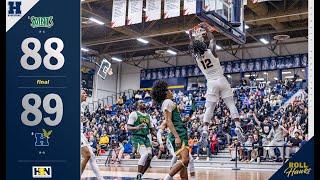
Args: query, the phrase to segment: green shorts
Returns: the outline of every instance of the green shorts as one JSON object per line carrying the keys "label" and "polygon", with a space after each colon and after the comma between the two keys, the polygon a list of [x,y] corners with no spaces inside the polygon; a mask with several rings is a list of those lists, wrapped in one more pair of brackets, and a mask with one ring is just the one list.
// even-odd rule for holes
{"label": "green shorts", "polygon": [[178,134],[181,140],[181,147],[179,148],[177,148],[175,142],[175,138],[173,134],[171,132],[168,137],[168,138],[172,145],[177,156],[183,149],[187,148],[188,149],[189,149],[188,142],[188,138],[187,131],[183,132],[185,131],[181,132],[182,131],[178,132]]}
{"label": "green shorts", "polygon": [[143,146],[147,147],[145,148],[151,147],[151,143],[149,138],[147,136],[143,137],[145,136],[136,135],[133,135],[131,139],[133,147],[136,149],[134,150],[138,150],[139,147]]}

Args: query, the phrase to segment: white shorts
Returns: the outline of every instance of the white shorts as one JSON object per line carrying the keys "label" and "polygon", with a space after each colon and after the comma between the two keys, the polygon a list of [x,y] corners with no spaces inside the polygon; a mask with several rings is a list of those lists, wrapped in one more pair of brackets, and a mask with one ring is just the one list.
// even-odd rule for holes
{"label": "white shorts", "polygon": [[233,97],[233,92],[231,87],[229,83],[225,77],[215,80],[209,80],[207,83],[206,101],[213,102],[218,102],[220,97],[223,99],[229,97]]}
{"label": "white shorts", "polygon": [[86,146],[89,147],[90,147],[90,145],[88,141],[87,140],[87,139],[83,133],[81,133],[81,148]]}
{"label": "white shorts", "polygon": [[141,156],[148,154],[151,154],[152,156],[152,151],[151,147],[147,147],[143,145],[141,147],[139,144],[137,151],[140,155]]}

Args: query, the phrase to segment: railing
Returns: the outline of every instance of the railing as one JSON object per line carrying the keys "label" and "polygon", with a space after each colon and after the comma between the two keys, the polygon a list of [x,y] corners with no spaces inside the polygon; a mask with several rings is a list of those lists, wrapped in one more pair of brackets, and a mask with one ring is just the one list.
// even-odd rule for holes
{"label": "railing", "polygon": [[[239,147],[243,148],[247,147],[254,148],[261,148],[268,147],[283,148],[282,159],[282,160],[283,165],[286,161],[285,160],[285,152],[286,148],[287,148],[289,147],[285,145],[281,146],[244,146],[242,145]],[[236,148],[235,152],[236,150],[235,159],[235,164],[234,168],[231,169],[233,170],[240,170],[240,168],[238,166],[238,147],[240,146],[236,145],[235,148]],[[261,156],[259,156],[259,151],[258,154],[257,158]],[[290,155],[289,153],[288,157]],[[268,155],[270,156],[269,153]]]}

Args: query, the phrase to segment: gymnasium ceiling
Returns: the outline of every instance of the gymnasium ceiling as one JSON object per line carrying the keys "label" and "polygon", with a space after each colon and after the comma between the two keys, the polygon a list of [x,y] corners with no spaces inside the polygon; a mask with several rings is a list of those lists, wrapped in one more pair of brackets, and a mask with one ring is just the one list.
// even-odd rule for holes
{"label": "gymnasium ceiling", "polygon": [[[195,15],[184,16],[168,19],[149,22],[144,22],[140,24],[114,28],[110,27],[112,11],[112,4],[113,0],[86,0],[82,2],[82,46],[86,48],[90,49],[89,54],[96,54],[100,55],[121,57],[125,61],[141,60],[147,57],[155,58],[160,57],[154,52],[157,50],[163,50],[172,49],[178,52],[178,55],[183,55],[187,53],[189,40],[185,30],[193,27],[200,22]],[[250,27],[247,30],[247,44],[239,46],[234,44],[234,42],[219,34],[216,35],[218,45],[229,54],[236,55],[238,49],[246,48],[253,44],[260,46],[266,46],[271,52],[275,46],[281,43],[288,43],[307,42],[308,34],[308,0],[292,0],[272,1],[253,4],[251,0],[247,0],[248,4],[245,8],[245,18],[246,24]],[[274,35],[285,34],[290,36],[290,41],[277,42],[273,41],[271,44],[265,45],[258,40],[262,37],[273,40]],[[93,17],[104,22],[104,25],[99,25],[87,19]],[[135,39],[141,37],[148,40],[149,44],[144,45]],[[293,39],[299,39],[297,42]]]}

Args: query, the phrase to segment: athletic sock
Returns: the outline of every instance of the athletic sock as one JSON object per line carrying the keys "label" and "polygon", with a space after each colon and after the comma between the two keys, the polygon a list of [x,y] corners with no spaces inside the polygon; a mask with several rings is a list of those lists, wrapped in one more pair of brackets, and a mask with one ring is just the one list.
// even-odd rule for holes
{"label": "athletic sock", "polygon": [[167,174],[164,179],[165,180],[172,180],[173,178],[168,174]]}

